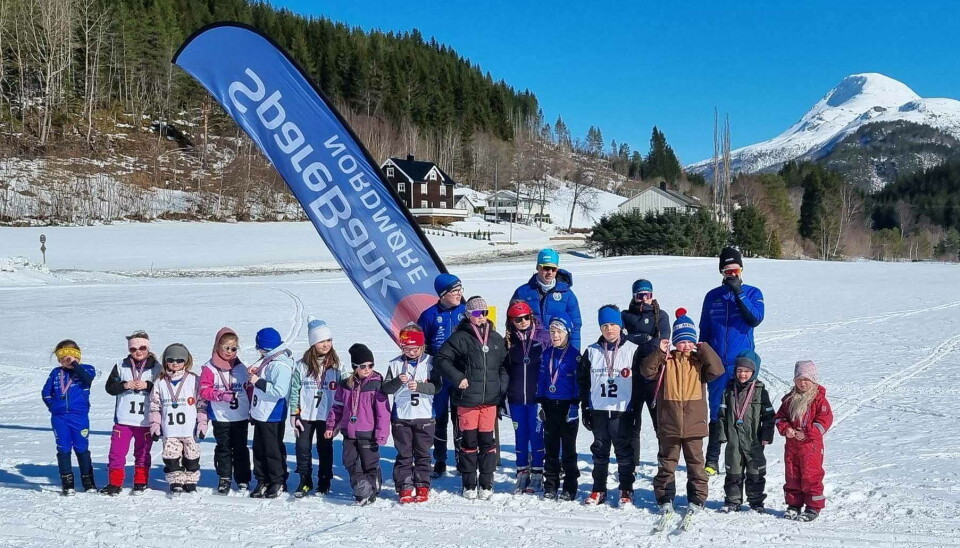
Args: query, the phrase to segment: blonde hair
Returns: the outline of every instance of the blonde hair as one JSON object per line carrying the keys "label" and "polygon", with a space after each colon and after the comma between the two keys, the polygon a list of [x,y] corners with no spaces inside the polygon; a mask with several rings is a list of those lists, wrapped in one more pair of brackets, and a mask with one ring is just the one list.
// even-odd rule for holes
{"label": "blonde hair", "polygon": [[789,403],[788,407],[789,411],[789,415],[792,423],[799,425],[803,423],[807,416],[811,406],[818,393],[815,382],[814,386],[809,390],[805,392],[801,392],[795,387],[791,390]]}

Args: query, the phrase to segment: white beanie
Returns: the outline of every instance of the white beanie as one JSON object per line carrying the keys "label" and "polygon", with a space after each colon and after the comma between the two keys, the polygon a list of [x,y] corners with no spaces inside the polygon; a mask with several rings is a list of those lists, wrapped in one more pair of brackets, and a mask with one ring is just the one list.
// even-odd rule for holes
{"label": "white beanie", "polygon": [[311,346],[322,341],[332,339],[332,334],[331,330],[325,321],[309,316],[308,319],[308,341]]}

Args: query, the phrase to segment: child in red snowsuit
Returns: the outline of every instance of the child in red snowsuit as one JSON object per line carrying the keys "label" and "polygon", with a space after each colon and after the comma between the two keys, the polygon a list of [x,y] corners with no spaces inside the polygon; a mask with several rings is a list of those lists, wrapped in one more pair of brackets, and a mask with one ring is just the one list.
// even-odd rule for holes
{"label": "child in red snowsuit", "polygon": [[[803,521],[814,521],[825,506],[823,479],[825,474],[823,466],[824,454],[823,437],[832,424],[833,416],[830,405],[826,398],[826,389],[820,385],[817,367],[811,360],[797,361],[794,378],[795,386],[783,399],[781,406],[775,416],[775,424],[780,434],[786,437],[785,456],[786,480],[784,487],[787,509],[783,518]],[[800,513],[805,503],[807,509]]]}

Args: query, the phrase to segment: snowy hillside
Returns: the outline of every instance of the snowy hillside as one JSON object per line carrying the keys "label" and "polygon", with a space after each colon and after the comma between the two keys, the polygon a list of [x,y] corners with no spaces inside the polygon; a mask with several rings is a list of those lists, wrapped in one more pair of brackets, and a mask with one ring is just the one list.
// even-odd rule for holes
{"label": "snowy hillside", "polygon": [[[615,212],[620,204],[627,199],[622,196],[603,190],[597,189],[590,192],[591,196],[588,200],[589,212],[579,207],[574,212],[572,228],[591,228],[603,216]],[[571,207],[574,197],[574,189],[569,181],[561,180],[548,176],[547,180],[554,185],[554,189],[550,193],[547,208],[554,225],[561,228],[567,228],[570,218]]]}
{"label": "snowy hillside", "polygon": [[[213,439],[202,441],[200,490],[196,495],[168,499],[157,445],[148,493],[142,499],[81,494],[68,500],[59,496],[54,441],[39,390],[54,362],[49,351],[60,338],[74,337],[100,373],[92,389],[91,444],[98,481],[103,484],[114,404],[102,385],[110,366],[127,351],[123,335],[141,327],[151,333],[157,347],[181,340],[199,357],[206,357],[217,329],[226,324],[240,332],[242,358],[253,358],[253,334],[269,324],[286,333],[296,309],[276,288],[295,292],[310,312],[329,321],[339,350],[361,340],[374,350],[378,367],[397,352],[347,280],[339,272],[230,278],[133,279],[95,272],[52,272],[13,261],[0,261],[0,395],[0,547],[96,546],[294,546],[407,547],[714,546],[923,547],[960,546],[960,485],[957,399],[960,395],[960,301],[956,291],[956,266],[936,264],[845,263],[750,260],[746,280],[765,291],[767,314],[756,335],[765,380],[776,402],[785,393],[797,358],[817,360],[837,419],[826,437],[826,510],[818,521],[806,524],[782,521],[783,438],[766,449],[769,515],[718,513],[724,476],[711,479],[708,509],[683,536],[652,536],[655,507],[650,481],[656,471],[656,442],[644,419],[635,505],[627,509],[595,508],[507,494],[514,471],[514,438],[508,421],[501,422],[504,467],[496,473],[492,501],[467,501],[459,496],[459,478],[450,474],[434,483],[430,502],[410,508],[398,505],[391,478],[394,451],[392,439],[383,450],[384,496],[370,508],[353,507],[336,440],[334,492],[326,498],[262,500],[214,495]],[[631,257],[587,260],[564,255],[561,264],[575,273],[575,287],[585,319],[584,341],[598,337],[595,309],[606,302],[626,303],[631,282],[641,276],[652,280],[664,309],[687,306],[696,320],[703,294],[718,283],[715,258]],[[514,288],[531,275],[531,262],[477,263],[456,268],[470,294],[483,294],[492,305],[505,306]],[[100,247],[87,251],[90,266],[100,257],[139,256],[173,258],[183,253],[200,262],[202,254],[184,250],[184,244],[202,238],[195,225],[192,233],[156,240],[149,249]],[[206,253],[207,267],[221,266],[224,254],[256,255],[272,225],[254,224],[235,245]],[[581,429],[578,440],[581,500],[589,488],[591,434]],[[684,506],[684,467],[679,467],[677,504]],[[286,440],[291,471],[294,465],[293,437],[288,428]],[[306,347],[306,333],[300,333],[291,345],[298,353]],[[3,231],[0,244],[6,245],[11,234]],[[175,224],[147,225],[171,230]]]}
{"label": "snowy hillside", "polygon": [[[847,76],[786,131],[773,139],[731,151],[733,172],[755,172],[777,168],[785,162],[796,159],[817,159],[829,153],[833,146],[865,124],[879,122],[907,121],[934,127],[953,137],[960,137],[960,101],[941,98],[929,99],[921,97],[903,83],[878,73],[866,73]],[[709,179],[712,175],[712,160],[708,159],[688,166],[687,170],[705,175]]]}

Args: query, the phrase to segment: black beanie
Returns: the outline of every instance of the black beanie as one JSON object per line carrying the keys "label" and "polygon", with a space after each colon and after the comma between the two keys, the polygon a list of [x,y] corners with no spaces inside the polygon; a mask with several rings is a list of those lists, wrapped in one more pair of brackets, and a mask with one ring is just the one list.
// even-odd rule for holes
{"label": "black beanie", "polygon": [[742,269],[743,263],[741,254],[737,249],[730,247],[726,247],[722,249],[719,258],[719,270],[722,271],[727,266],[731,264],[738,264]]}
{"label": "black beanie", "polygon": [[350,356],[351,363],[355,369],[358,364],[369,363],[367,362],[374,363],[374,357],[370,349],[365,344],[357,343],[351,346],[348,351]]}

